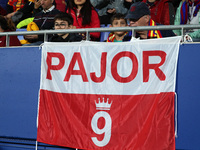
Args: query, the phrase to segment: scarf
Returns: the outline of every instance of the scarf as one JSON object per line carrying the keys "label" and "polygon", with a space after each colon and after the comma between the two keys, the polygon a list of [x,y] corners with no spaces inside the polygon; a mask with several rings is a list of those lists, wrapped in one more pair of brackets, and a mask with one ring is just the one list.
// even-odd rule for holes
{"label": "scarf", "polygon": [[9,5],[13,7],[13,11],[16,11],[20,9],[21,7],[22,9],[25,4],[24,0],[9,0],[8,2],[8,6]]}
{"label": "scarf", "polygon": [[[111,32],[108,37],[106,41],[107,42],[114,42],[115,38],[115,34]],[[125,34],[126,35],[128,32],[125,33]]]}
{"label": "scarf", "polygon": [[115,34],[111,32],[108,37],[106,42],[114,42],[115,36]]}
{"label": "scarf", "polygon": [[196,0],[193,2],[190,0],[187,1],[189,2],[184,1],[182,4],[181,9],[181,23],[179,24],[187,24],[187,20],[189,19],[190,20],[192,14],[189,13],[189,6],[195,6],[195,9],[193,15],[194,18],[197,14],[200,8],[200,0]]}
{"label": "scarf", "polygon": [[[162,38],[162,35],[160,31],[158,30],[149,30],[147,35],[149,36],[147,37],[148,39],[151,38]],[[156,26],[155,22],[151,19],[150,18],[149,26]]]}

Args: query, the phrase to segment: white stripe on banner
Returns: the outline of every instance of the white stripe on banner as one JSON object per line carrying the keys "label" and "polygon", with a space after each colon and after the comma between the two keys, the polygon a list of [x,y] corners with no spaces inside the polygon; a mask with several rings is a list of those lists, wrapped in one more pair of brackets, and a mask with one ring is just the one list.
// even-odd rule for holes
{"label": "white stripe on banner", "polygon": [[179,49],[179,44],[182,37],[170,37],[172,38],[167,38],[144,40],[138,40],[131,42],[109,43],[91,42],[87,41],[68,43],[55,43],[45,42],[42,48],[41,85],[40,89],[63,93],[98,94],[136,95],[143,94],[154,94],[162,92],[175,92],[175,82],[169,82],[175,80],[176,72],[177,62]]}

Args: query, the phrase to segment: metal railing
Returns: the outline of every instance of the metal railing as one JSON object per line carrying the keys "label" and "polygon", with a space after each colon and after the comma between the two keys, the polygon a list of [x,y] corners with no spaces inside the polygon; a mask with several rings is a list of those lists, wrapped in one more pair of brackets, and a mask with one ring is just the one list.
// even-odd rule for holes
{"label": "metal railing", "polygon": [[134,31],[151,30],[181,30],[182,36],[184,35],[184,31],[188,29],[200,29],[200,24],[198,25],[169,25],[151,26],[147,26],[129,27],[113,27],[105,28],[107,27],[97,28],[92,28],[76,29],[52,30],[46,30],[34,31],[30,31],[6,32],[0,32],[0,36],[6,36],[6,47],[10,46],[9,45],[9,38],[10,36],[19,35],[44,35],[44,41],[47,41],[48,37],[49,34],[64,33],[86,33],[86,40],[89,40],[90,38],[90,32],[103,32],[120,31],[132,31],[132,36],[134,36]]}

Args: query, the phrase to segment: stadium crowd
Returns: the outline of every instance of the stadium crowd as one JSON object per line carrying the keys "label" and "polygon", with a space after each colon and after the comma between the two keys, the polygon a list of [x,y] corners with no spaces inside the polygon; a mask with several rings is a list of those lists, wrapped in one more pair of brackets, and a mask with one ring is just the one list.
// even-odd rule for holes
{"label": "stadium crowd", "polygon": [[[200,6],[200,0],[126,0],[1,0],[0,5],[0,32],[6,32],[15,31],[21,28],[27,31],[49,30],[90,28],[111,27],[142,26],[172,25],[189,24],[200,24],[200,16],[199,12]],[[149,31],[139,31],[134,34],[137,38],[143,39],[167,37],[181,35],[181,30],[165,30],[161,31],[157,30],[151,30]],[[10,46],[19,46],[21,45],[25,46],[40,45],[43,41],[43,35],[25,35],[23,40],[19,40],[16,35],[10,38]],[[49,41],[58,42],[69,42],[85,40],[86,39],[86,35],[82,33],[78,34],[58,34],[49,36]],[[130,41],[132,36],[132,32],[124,32],[113,32],[108,35],[105,40],[107,42],[115,42]],[[186,31],[185,40],[199,42],[200,40],[200,30],[196,29],[195,30],[191,29]],[[101,32],[95,32],[90,34],[90,40],[95,41],[100,41]],[[5,36],[0,36],[0,47],[4,47],[6,44]]]}

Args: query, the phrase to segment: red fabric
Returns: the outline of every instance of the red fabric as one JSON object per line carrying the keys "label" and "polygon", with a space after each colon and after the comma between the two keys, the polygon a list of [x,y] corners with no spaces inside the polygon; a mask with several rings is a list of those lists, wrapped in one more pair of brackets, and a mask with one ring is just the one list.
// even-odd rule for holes
{"label": "red fabric", "polygon": [[[71,14],[74,20],[73,25],[76,26],[77,29],[82,28],[100,28],[100,21],[98,15],[98,13],[93,9],[92,8],[91,23],[88,25],[83,26],[82,23],[82,19],[80,15],[79,15],[77,18],[75,13],[72,9],[71,11]],[[98,38],[100,37],[100,32],[91,32],[90,35],[91,37]],[[68,14],[68,9],[67,12]]]}
{"label": "red fabric", "polygon": [[[10,41],[9,46],[21,46],[21,44],[18,38],[16,37],[18,36],[10,36],[10,38],[9,43]],[[6,45],[6,36],[0,36],[0,47],[5,47]]]}
{"label": "red fabric", "polygon": [[[117,150],[125,149],[130,150],[164,150],[162,149],[171,150],[175,150],[174,124],[174,92],[156,94],[136,95],[135,96],[129,95],[106,95],[84,94],[65,94],[47,91],[45,90],[40,90],[39,119],[37,141],[49,144],[83,149],[108,150],[108,149]],[[105,134],[97,134],[92,130],[91,121],[96,113],[101,111],[96,109],[95,101],[99,98],[102,100],[104,96],[105,99],[109,98],[109,103],[113,102],[109,110],[102,110],[109,114],[112,122],[111,129],[105,131],[111,131],[111,136],[108,144],[102,147],[96,146],[90,138],[95,137],[100,141],[104,139]],[[97,125],[100,130],[105,127],[105,119],[99,118]]]}
{"label": "red fabric", "polygon": [[66,6],[65,0],[55,0],[56,5],[56,9],[61,10],[59,11],[65,12]]}
{"label": "red fabric", "polygon": [[[165,25],[170,25],[170,19],[169,10],[169,6],[168,1],[170,0],[156,0],[154,4],[155,5],[149,6],[149,7],[151,14],[151,18],[157,23]],[[146,1],[148,0],[143,0],[144,3],[148,2]]]}

